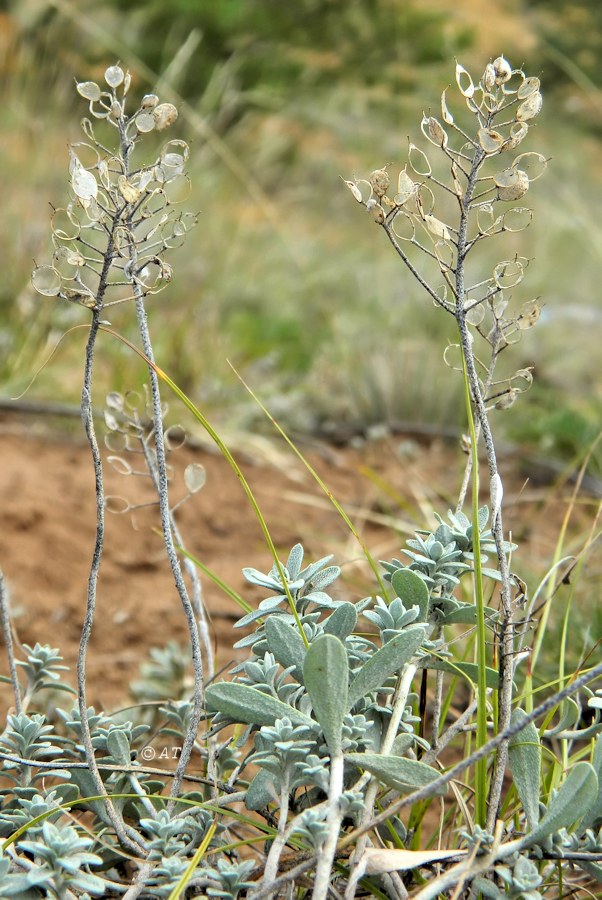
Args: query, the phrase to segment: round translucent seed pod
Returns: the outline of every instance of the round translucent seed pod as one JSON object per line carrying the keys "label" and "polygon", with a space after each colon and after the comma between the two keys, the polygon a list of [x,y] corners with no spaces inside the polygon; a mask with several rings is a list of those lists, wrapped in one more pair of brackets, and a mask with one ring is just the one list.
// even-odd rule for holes
{"label": "round translucent seed pod", "polygon": [[141,108],[144,110],[151,110],[155,108],[159,103],[159,97],[155,94],[145,94],[142,99]]}
{"label": "round translucent seed pod", "polygon": [[200,490],[204,485],[206,481],[206,469],[202,464],[196,463],[192,463],[187,465],[184,472],[184,479],[187,490],[192,494]]}
{"label": "round translucent seed pod", "polygon": [[124,80],[124,72],[119,65],[109,66],[105,71],[104,76],[106,82],[110,87],[115,88],[119,86]]}
{"label": "round translucent seed pod", "polygon": [[175,106],[170,103],[162,103],[155,107],[152,114],[155,122],[155,126],[158,131],[164,130],[174,123],[178,116],[178,112]]}
{"label": "round translucent seed pod", "polygon": [[509,62],[502,56],[500,56],[494,60],[493,65],[495,76],[495,80],[498,85],[506,82],[512,77],[512,68]]}
{"label": "round translucent seed pod", "polygon": [[94,82],[89,81],[85,82],[77,83],[76,87],[79,94],[86,99],[90,101],[98,101],[100,98],[102,93],[100,87]]}
{"label": "round translucent seed pod", "polygon": [[45,265],[35,268],[32,273],[31,279],[34,289],[40,294],[46,296],[57,296],[61,288],[61,278],[56,269],[52,266]]}
{"label": "round translucent seed pod", "polygon": [[493,177],[498,189],[498,198],[501,200],[510,201],[517,200],[526,194],[529,188],[529,177],[524,171],[514,168],[509,168]]}
{"label": "round translucent seed pod", "polygon": [[390,183],[390,177],[385,168],[375,170],[370,174],[369,179],[370,184],[376,196],[380,199],[385,195]]}
{"label": "round translucent seed pod", "polygon": [[140,112],[135,119],[135,124],[138,131],[142,133],[152,132],[155,127],[155,120],[152,114],[145,112]]}

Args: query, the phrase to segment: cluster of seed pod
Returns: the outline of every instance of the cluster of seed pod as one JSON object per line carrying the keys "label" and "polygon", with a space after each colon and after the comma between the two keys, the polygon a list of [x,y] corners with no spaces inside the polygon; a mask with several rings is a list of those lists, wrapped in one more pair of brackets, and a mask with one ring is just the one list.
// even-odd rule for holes
{"label": "cluster of seed pod", "polygon": [[[544,173],[548,162],[541,153],[531,151],[514,154],[508,163],[492,165],[515,151],[529,133],[530,125],[543,106],[539,79],[513,67],[502,55],[487,65],[478,83],[461,64],[456,64],[455,83],[474,124],[470,129],[451,113],[447,99],[448,88],[441,93],[441,118],[423,113],[420,129],[428,142],[437,149],[438,162],[447,161],[449,176],[443,179],[425,151],[409,140],[408,162],[400,171],[394,188],[387,166],[374,170],[367,178],[344,181],[356,200],[368,210],[376,223],[383,227],[405,262],[409,261],[403,246],[412,245],[435,264],[445,283],[429,291],[435,302],[454,315],[461,304],[467,320],[496,351],[519,339],[521,332],[535,324],[541,310],[537,300],[532,300],[510,315],[506,294],[522,282],[528,259],[517,256],[497,262],[488,278],[478,278],[470,285],[464,266],[467,256],[479,241],[504,232],[520,232],[530,224],[533,211],[519,204],[534,181]],[[445,198],[455,199],[450,212],[439,213],[439,209],[451,209]]]}
{"label": "cluster of seed pod", "polygon": [[176,208],[189,195],[189,180],[185,170],[190,148],[181,140],[167,141],[152,162],[135,168],[132,163],[133,151],[142,137],[152,131],[163,132],[177,119],[177,109],[170,103],[161,103],[155,94],[144,95],[139,107],[129,116],[126,111],[131,78],[118,64],[105,69],[103,87],[92,81],[76,83],[78,93],[89,102],[90,115],[114,127],[118,136],[116,149],[109,150],[96,135],[90,118],[83,118],[82,127],[86,139],[71,146],[69,164],[71,199],[65,207],[53,210],[52,221],[53,256],[50,264],[37,266],[32,273],[32,283],[38,293],[71,301],[92,309],[104,308],[136,297],[159,292],[171,281],[171,267],[165,260],[165,252],[181,245],[198,217],[189,213],[179,213]]}

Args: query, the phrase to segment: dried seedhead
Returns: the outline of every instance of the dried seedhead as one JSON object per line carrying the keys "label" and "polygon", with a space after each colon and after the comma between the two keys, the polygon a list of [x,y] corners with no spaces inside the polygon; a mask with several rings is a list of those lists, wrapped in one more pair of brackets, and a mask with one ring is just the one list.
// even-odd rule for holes
{"label": "dried seedhead", "polygon": [[198,221],[194,214],[177,212],[176,206],[189,196],[189,180],[185,170],[189,154],[188,144],[181,140],[171,140],[164,144],[156,158],[150,163],[135,167],[132,160],[134,150],[146,133],[166,130],[177,119],[177,109],[170,103],[160,103],[156,94],[145,95],[139,108],[129,115],[126,111],[131,78],[119,65],[112,65],[104,73],[105,87],[91,81],[77,83],[77,92],[88,101],[91,117],[104,121],[117,130],[118,142],[114,149],[107,148],[96,135],[90,118],[83,118],[81,127],[87,139],[71,146],[69,152],[71,200],[65,207],[53,210],[52,223],[53,256],[50,264],[36,267],[32,274],[33,287],[42,295],[61,298],[96,310],[161,291],[171,281],[172,269],[165,259],[167,251],[182,245],[189,229]]}

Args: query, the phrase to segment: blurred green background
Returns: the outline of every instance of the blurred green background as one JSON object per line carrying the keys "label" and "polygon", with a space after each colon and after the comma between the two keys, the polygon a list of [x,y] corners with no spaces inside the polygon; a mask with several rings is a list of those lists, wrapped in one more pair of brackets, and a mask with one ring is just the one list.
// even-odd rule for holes
{"label": "blurred green background", "polygon": [[[545,106],[524,147],[552,158],[545,178],[534,184],[527,198],[535,213],[534,224],[521,236],[520,253],[534,260],[520,289],[525,300],[539,296],[545,305],[539,325],[525,334],[508,365],[535,365],[536,385],[500,422],[506,437],[568,460],[597,435],[602,405],[600,272],[602,263],[602,4],[584,0],[509,0],[485,3],[474,0],[170,0],[15,0],[0,7],[2,201],[1,236],[4,259],[0,298],[0,395],[10,398],[23,390],[66,328],[87,320],[83,309],[35,295],[29,280],[33,262],[45,263],[50,255],[49,202],[61,206],[67,198],[67,144],[80,138],[79,123],[87,108],[74,89],[74,80],[98,79],[116,59],[133,73],[136,92],[155,91],[181,108],[173,134],[190,142],[192,191],[188,208],[201,212],[199,225],[172,258],[175,281],[149,304],[158,361],[216,423],[254,428],[262,417],[228,366],[229,359],[279,419],[296,430],[348,432],[375,424],[409,422],[459,425],[462,409],[460,380],[442,362],[442,350],[454,324],[430,303],[397,260],[383,235],[340,182],[391,162],[394,175],[405,164],[408,134],[418,142],[421,111],[438,107],[441,90],[452,82],[455,57],[479,79],[485,63],[500,53],[542,80]],[[27,397],[78,402],[85,331],[70,333]],[[99,403],[102,390],[138,388],[145,375],[139,361],[107,337],[99,355]],[[135,335],[133,310],[119,307],[111,322],[127,335]],[[491,241],[482,256],[483,276],[509,251]]]}

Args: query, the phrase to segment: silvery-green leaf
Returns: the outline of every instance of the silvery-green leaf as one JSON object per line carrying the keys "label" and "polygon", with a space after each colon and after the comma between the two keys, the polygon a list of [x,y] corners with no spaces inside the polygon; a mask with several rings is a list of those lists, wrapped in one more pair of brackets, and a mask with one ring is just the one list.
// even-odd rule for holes
{"label": "silvery-green leaf", "polygon": [[414,736],[407,733],[400,733],[394,740],[391,750],[391,754],[394,756],[404,756],[413,744],[414,742]]}
{"label": "silvery-green leaf", "polygon": [[581,709],[578,703],[572,697],[567,697],[560,706],[561,720],[554,728],[546,730],[543,734],[544,738],[550,738],[561,732],[573,729],[579,721],[581,714]]}
{"label": "silvery-green leaf", "polygon": [[277,799],[277,793],[275,789],[273,775],[264,769],[260,769],[250,783],[245,798],[245,806],[250,810],[257,811],[265,808],[272,802]]}
{"label": "silvery-green leaf", "polygon": [[602,866],[596,863],[583,860],[579,860],[575,863],[579,867],[599,883],[602,884]]}
{"label": "silvery-green leaf", "polygon": [[598,794],[598,779],[595,771],[591,764],[582,761],[577,763],[570,769],[566,779],[551,801],[538,826],[523,839],[523,846],[530,846],[543,840],[563,828],[568,828],[586,814],[596,801]]}
{"label": "silvery-green leaf", "polygon": [[195,463],[191,463],[186,466],[184,473],[184,480],[187,490],[192,494],[200,490],[206,482],[206,468],[201,464]]}
{"label": "silvery-green leaf", "polygon": [[410,661],[424,640],[425,630],[422,626],[411,626],[385,644],[364,663],[355,676],[349,688],[349,709],[353,708],[358,701],[374,690],[381,688],[392,674],[399,672],[402,667]]}
{"label": "silvery-green leaf", "polygon": [[257,725],[272,725],[277,719],[288,717],[294,725],[306,725],[312,727],[316,724],[310,717],[300,712],[287,704],[252,687],[232,682],[224,682],[211,685],[206,689],[206,699],[207,709],[212,712],[222,712],[236,722]]}
{"label": "silvery-green leaf", "polygon": [[[539,811],[542,751],[537,727],[532,721],[510,740],[509,747],[509,766],[513,781],[516,787],[531,831],[539,824]],[[511,725],[524,720],[528,716],[522,709],[517,708],[512,712]]]}
{"label": "silvery-green leaf", "polygon": [[594,748],[592,759],[592,764],[598,779],[598,792],[595,800],[590,807],[579,826],[578,833],[582,834],[599,819],[602,818],[602,734],[598,734]]}
{"label": "silvery-green leaf", "polygon": [[109,731],[107,738],[107,748],[117,765],[128,766],[131,764],[130,745],[129,741],[125,733],[119,729]]}
{"label": "silvery-green leaf", "polygon": [[270,616],[265,622],[265,633],[269,649],[279,663],[285,668],[295,667],[292,674],[297,680],[302,682],[303,674],[303,666],[307,650],[297,627],[286,623],[281,616]]}
{"label": "silvery-green leaf", "polygon": [[[474,663],[462,662],[453,662],[431,657],[427,657],[419,660],[419,667],[424,668],[445,671],[457,676],[465,677],[476,686],[478,679],[478,665]],[[487,687],[497,690],[499,685],[499,674],[497,670],[486,666],[486,681]]]}
{"label": "silvery-green leaf", "polygon": [[[98,796],[98,791],[96,783],[88,770],[79,768],[74,768],[69,770],[71,777],[70,781],[79,788],[80,797],[85,798]],[[103,802],[98,800],[86,800],[85,806],[96,814],[101,821],[110,826],[111,822]]]}
{"label": "silvery-green leaf", "polygon": [[292,548],[287,559],[286,568],[292,580],[297,578],[301,569],[304,555],[304,549],[301,543],[297,543]]}
{"label": "silvery-green leaf", "polygon": [[422,578],[415,572],[408,568],[402,568],[393,573],[391,580],[392,586],[397,596],[402,600],[405,607],[409,609],[413,606],[418,606],[420,611],[419,617],[421,621],[426,621],[428,615],[429,599],[429,593],[428,588]]}
{"label": "silvery-green leaf", "polygon": [[312,703],[314,714],[324,733],[328,747],[332,755],[339,755],[341,751],[343,720],[348,710],[348,698],[349,664],[346,650],[342,642],[332,635],[324,634],[312,642],[306,655],[303,670],[304,682]]}
{"label": "silvery-green leaf", "polygon": [[[402,793],[406,793],[429,784],[440,776],[441,772],[421,762],[403,757],[364,753],[347,753],[345,757],[345,761],[368,771],[384,784]],[[437,793],[445,793],[447,787],[443,786]]]}
{"label": "silvery-green leaf", "polygon": [[478,513],[478,524],[480,531],[483,531],[487,523],[489,516],[489,511],[488,506],[484,505],[485,506],[479,508]]}
{"label": "silvery-green leaf", "polygon": [[343,641],[352,633],[357,623],[357,611],[352,603],[344,602],[331,614],[324,624],[324,632],[333,635]]}

